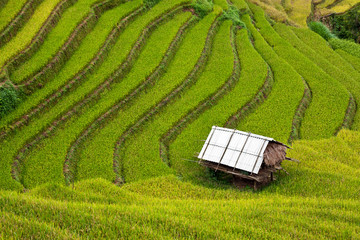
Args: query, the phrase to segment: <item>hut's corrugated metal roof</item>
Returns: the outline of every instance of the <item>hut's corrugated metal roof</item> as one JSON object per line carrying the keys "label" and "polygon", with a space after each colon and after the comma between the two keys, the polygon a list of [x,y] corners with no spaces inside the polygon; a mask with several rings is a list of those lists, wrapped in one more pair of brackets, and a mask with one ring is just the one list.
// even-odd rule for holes
{"label": "hut's corrugated metal roof", "polygon": [[248,172],[257,174],[259,172],[263,159],[263,155],[269,141],[274,141],[274,139],[255,134],[244,132],[237,130],[213,126],[211,131],[207,138],[199,155],[198,156],[199,159],[217,163],[232,167],[235,169],[243,170]]}

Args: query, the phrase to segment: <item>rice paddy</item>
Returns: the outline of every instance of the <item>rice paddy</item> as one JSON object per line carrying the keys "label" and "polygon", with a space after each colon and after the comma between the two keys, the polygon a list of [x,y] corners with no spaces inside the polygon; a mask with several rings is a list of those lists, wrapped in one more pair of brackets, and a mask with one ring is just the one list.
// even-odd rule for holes
{"label": "rice paddy", "polygon": [[[111,0],[16,1],[8,0],[0,8],[0,34],[8,29],[12,33],[0,45],[0,81],[12,82],[21,95],[21,104],[0,119],[0,238],[69,239],[95,238],[130,239],[360,239],[360,178],[359,134],[360,68],[357,46],[334,40],[328,42],[309,29],[294,26],[305,26],[313,3],[301,1],[214,1],[201,15],[192,0],[133,1]],[[282,165],[291,174],[277,173],[275,182],[255,193],[251,188],[236,189],[228,178],[221,177],[197,163],[195,156],[213,125],[228,127],[268,136],[291,145],[290,157],[300,160],[299,164],[287,162]],[[316,5],[320,9],[334,4],[334,12],[354,3],[339,4],[326,1]]]}

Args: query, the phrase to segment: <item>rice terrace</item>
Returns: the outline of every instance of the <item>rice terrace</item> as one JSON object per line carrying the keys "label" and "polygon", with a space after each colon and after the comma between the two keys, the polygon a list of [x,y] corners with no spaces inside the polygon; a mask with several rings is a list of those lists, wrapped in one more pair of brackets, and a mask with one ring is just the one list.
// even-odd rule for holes
{"label": "rice terrace", "polygon": [[[0,239],[360,239],[360,0],[0,0]],[[235,132],[243,134],[244,144],[233,151],[238,152],[237,163],[250,136],[263,140],[250,170],[235,170],[235,165],[224,166],[222,160]],[[217,154],[215,163],[203,162],[213,126],[233,131]],[[258,179],[257,172],[266,171],[271,181],[259,188],[249,182]],[[278,153],[279,160],[270,159]],[[221,143],[212,141],[213,147]]]}

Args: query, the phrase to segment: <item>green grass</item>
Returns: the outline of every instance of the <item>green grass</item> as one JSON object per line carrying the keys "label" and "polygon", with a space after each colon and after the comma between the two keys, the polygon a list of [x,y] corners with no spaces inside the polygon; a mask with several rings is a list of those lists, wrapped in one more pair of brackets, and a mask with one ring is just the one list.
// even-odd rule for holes
{"label": "green grass", "polygon": [[[113,158],[114,144],[129,124],[133,124],[140,115],[150,107],[154,105],[165,94],[177,84],[185,78],[188,73],[195,64],[201,52],[206,36],[206,34],[215,16],[212,14],[207,16],[201,21],[186,35],[180,48],[177,52],[174,59],[170,64],[166,72],[162,78],[157,81],[156,87],[145,93],[133,104],[131,108],[121,110],[116,117],[102,128],[93,136],[83,143],[83,146],[97,146],[98,151],[95,153],[88,148],[81,148],[77,176],[78,180],[95,177],[101,177],[112,181],[114,177],[113,166]],[[119,129],[116,131],[113,129]]]}
{"label": "green grass", "polygon": [[267,43],[261,35],[250,22],[249,15],[244,15],[243,19],[255,40],[254,43],[255,48],[269,65],[274,75],[274,85],[271,92],[266,101],[249,116],[242,121],[240,123],[237,127],[239,129],[265,135],[266,136],[271,136],[279,141],[286,142],[290,135],[293,117],[304,92],[304,86],[301,77],[294,69],[291,65],[279,57]]}
{"label": "green grass", "polygon": [[32,38],[34,37],[46,20],[49,15],[56,5],[61,0],[44,0],[38,7],[31,18],[11,41],[0,49],[0,67],[2,67],[6,61],[7,61],[13,56],[24,48],[30,43]]}
{"label": "green grass", "polygon": [[2,32],[7,25],[15,18],[16,14],[20,11],[23,6],[27,1],[25,0],[9,0],[5,6],[0,10],[0,32]]}
{"label": "green grass", "polygon": [[26,79],[34,72],[38,70],[45,65],[50,58],[55,55],[58,50],[65,42],[74,29],[88,13],[91,5],[98,0],[80,0],[65,11],[62,16],[60,20],[56,26],[48,35],[46,39],[37,52],[27,61],[22,63],[23,64],[10,74],[11,80],[15,82],[20,82]]}
{"label": "green grass", "polygon": [[[142,53],[139,57],[128,76],[119,83],[112,87],[111,91],[105,92],[99,102],[95,105],[90,107],[83,111],[81,116],[73,119],[58,129],[54,136],[45,139],[38,144],[36,146],[30,155],[25,160],[23,181],[25,186],[31,188],[42,183],[51,182],[57,182],[61,183],[64,181],[63,174],[63,166],[64,162],[58,159],[65,159],[66,153],[70,145],[87,125],[99,116],[104,110],[109,108],[130,91],[148,75],[161,59],[161,58],[180,25],[189,17],[188,13],[176,16],[174,20],[170,21],[157,29]],[[41,177],[39,177],[39,170],[44,168],[48,170],[42,172]],[[158,57],[152,54],[157,49]],[[167,38],[163,37],[167,32]],[[150,54],[153,58],[149,58]]]}
{"label": "green grass", "polygon": [[66,63],[62,69],[54,79],[43,88],[37,91],[30,96],[26,98],[24,102],[13,112],[0,120],[0,126],[3,127],[9,124],[16,119],[22,116],[32,108],[39,104],[49,95],[54,91],[57,91],[65,83],[72,79],[72,77],[84,67],[86,66],[99,50],[114,26],[124,17],[133,10],[140,6],[141,0],[126,3],[103,14],[94,29],[86,37],[81,43],[78,49]]}
{"label": "green grass", "polygon": [[300,131],[301,138],[310,139],[315,139],[331,137],[342,124],[348,104],[349,98],[348,91],[338,82],[333,78],[327,74],[320,68],[312,62],[305,56],[295,49],[286,41],[278,35],[267,21],[262,10],[254,5],[251,5],[251,9],[253,10],[256,22],[256,26],[260,28],[260,32],[274,49],[276,53],[290,64],[305,80],[308,84],[312,92],[312,100],[310,105],[306,112]]}

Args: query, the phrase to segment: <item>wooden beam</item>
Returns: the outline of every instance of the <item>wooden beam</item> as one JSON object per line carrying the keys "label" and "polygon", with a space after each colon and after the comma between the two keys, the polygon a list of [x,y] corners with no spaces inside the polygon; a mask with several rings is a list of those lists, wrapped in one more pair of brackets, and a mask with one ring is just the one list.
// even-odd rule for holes
{"label": "wooden beam", "polygon": [[201,161],[201,164],[204,166],[211,168],[215,170],[219,170],[245,179],[252,180],[259,182],[265,181],[268,176],[269,175],[248,175],[241,173],[238,171],[233,171],[231,167],[228,167],[223,165],[219,165],[219,166],[215,163],[210,162],[206,161]]}

